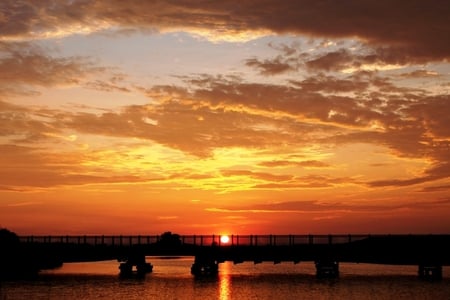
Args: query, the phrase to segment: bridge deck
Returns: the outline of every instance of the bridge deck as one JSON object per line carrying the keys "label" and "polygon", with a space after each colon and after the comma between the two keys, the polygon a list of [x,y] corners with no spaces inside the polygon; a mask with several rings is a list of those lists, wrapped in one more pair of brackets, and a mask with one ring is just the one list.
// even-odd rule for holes
{"label": "bridge deck", "polygon": [[195,256],[201,253],[210,253],[214,252],[218,260],[247,261],[313,261],[325,256],[341,261],[399,264],[417,264],[424,261],[437,261],[443,265],[450,265],[450,235],[243,235],[231,236],[228,244],[221,243],[220,235],[188,235],[180,236],[176,235],[166,236],[153,235],[145,236],[86,236],[25,236],[20,238],[24,246],[38,252],[52,253],[65,262],[74,261],[87,261],[113,259],[125,256],[131,251],[140,253],[144,255],[190,255]]}
{"label": "bridge deck", "polygon": [[231,235],[228,243],[221,243],[221,235],[186,235],[164,234],[156,235],[113,236],[109,235],[55,236],[20,236],[20,253],[27,254],[16,257],[31,257],[27,263],[35,265],[39,269],[55,268],[65,262],[95,261],[116,259],[123,262],[121,266],[129,266],[137,262],[145,262],[145,256],[159,255],[164,256],[179,256],[184,255],[195,256],[194,274],[205,268],[217,270],[217,264],[226,261],[240,262],[249,261],[256,263],[267,261],[279,262],[290,261],[297,263],[303,261],[315,261],[318,273],[329,272],[338,275],[338,262],[353,262],[387,264],[418,265],[421,276],[426,276],[430,272],[437,277],[442,277],[442,266],[450,265],[450,235],[285,235]]}
{"label": "bridge deck", "polygon": [[[228,243],[221,243],[221,235],[182,235],[177,237],[177,242],[183,245],[208,246],[214,245],[225,246],[262,246],[269,245],[273,246],[325,244],[341,244],[353,242],[370,238],[375,239],[389,239],[393,240],[400,239],[420,239],[425,241],[448,239],[450,239],[450,235],[437,234],[423,235],[373,235],[369,234],[363,235],[348,234],[346,235],[230,235]],[[21,243],[65,244],[116,245],[125,246],[158,244],[165,239],[160,235],[31,235],[29,236],[19,236]]]}
{"label": "bridge deck", "polygon": [[[237,246],[249,246],[268,245],[275,246],[315,244],[341,244],[377,236],[381,237],[387,235],[353,235],[350,234],[346,235],[229,235],[229,242],[225,244],[221,242],[221,235],[181,235],[176,237],[181,245],[209,246],[215,244],[215,245],[226,246],[230,245]],[[86,244],[97,245],[101,244],[110,245],[119,245],[123,246],[130,245],[145,245],[156,244],[164,240],[164,236],[158,235],[57,235],[40,235],[32,236],[19,236],[22,243],[46,243]]]}

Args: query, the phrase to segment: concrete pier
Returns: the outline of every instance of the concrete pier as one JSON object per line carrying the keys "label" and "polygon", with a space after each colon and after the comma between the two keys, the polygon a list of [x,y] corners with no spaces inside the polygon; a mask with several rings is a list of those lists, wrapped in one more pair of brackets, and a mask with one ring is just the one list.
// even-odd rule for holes
{"label": "concrete pier", "polygon": [[133,275],[134,274],[138,275],[139,276],[143,276],[148,273],[152,272],[153,268],[152,264],[145,261],[145,256],[143,255],[137,255],[133,254],[123,260],[119,260],[120,263],[119,268],[120,272],[120,276],[128,277]]}
{"label": "concrete pier", "polygon": [[324,260],[319,260],[315,262],[316,272],[316,276],[319,278],[338,278],[339,276],[339,264],[337,261],[333,260],[326,259]]}
{"label": "concrete pier", "polygon": [[442,265],[434,264],[420,264],[418,268],[418,274],[419,278],[423,279],[436,280],[441,280],[442,278]]}
{"label": "concrete pier", "polygon": [[191,274],[195,276],[214,276],[218,274],[219,265],[218,261],[211,257],[207,256],[196,256],[193,264],[191,267]]}

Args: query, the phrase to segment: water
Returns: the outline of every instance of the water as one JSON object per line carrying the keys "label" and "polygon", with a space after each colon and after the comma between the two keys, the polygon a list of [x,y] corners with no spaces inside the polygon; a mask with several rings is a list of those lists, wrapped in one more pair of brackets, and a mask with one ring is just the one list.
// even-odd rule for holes
{"label": "water", "polygon": [[43,272],[36,281],[10,281],[0,283],[0,300],[25,299],[29,300],[40,299],[89,299],[232,299],[450,299],[450,268],[444,267],[444,280],[436,282],[425,281],[417,279],[417,266],[392,266],[361,264],[340,264],[341,275],[339,279],[316,279],[313,263],[302,263],[295,265],[291,263],[283,263],[276,265],[269,263],[256,264],[246,263],[237,265],[227,262],[220,265],[219,275],[215,278],[196,279],[190,273],[190,267],[193,261],[193,257],[184,257],[176,259],[166,259],[149,257],[146,259],[154,265],[154,272],[143,278],[119,279],[118,274],[118,263],[114,261],[65,264],[61,269]]}

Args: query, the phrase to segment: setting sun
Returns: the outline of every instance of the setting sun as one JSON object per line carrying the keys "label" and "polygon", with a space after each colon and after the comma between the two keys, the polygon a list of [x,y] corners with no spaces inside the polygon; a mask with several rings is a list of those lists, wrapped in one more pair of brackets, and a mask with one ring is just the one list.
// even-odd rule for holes
{"label": "setting sun", "polygon": [[220,242],[223,244],[225,244],[229,243],[230,239],[228,235],[222,235],[220,238]]}

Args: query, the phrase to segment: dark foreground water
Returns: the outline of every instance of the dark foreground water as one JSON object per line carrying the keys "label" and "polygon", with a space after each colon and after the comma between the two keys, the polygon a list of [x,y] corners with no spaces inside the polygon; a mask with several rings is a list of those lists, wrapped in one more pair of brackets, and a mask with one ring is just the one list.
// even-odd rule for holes
{"label": "dark foreground water", "polygon": [[417,279],[417,266],[394,266],[340,263],[341,275],[339,279],[316,279],[313,263],[301,263],[297,265],[286,263],[275,265],[268,263],[257,264],[245,263],[237,265],[227,262],[220,265],[219,275],[215,278],[207,278],[197,279],[190,275],[190,267],[194,258],[188,257],[173,259],[165,259],[149,257],[146,259],[154,265],[154,272],[143,278],[119,279],[118,274],[118,263],[114,261],[87,263],[66,264],[60,269],[42,273],[35,281],[9,281],[0,283],[0,300],[23,299],[31,300],[38,299],[196,299],[398,299],[450,299],[450,268],[444,268],[444,279],[436,283]]}

